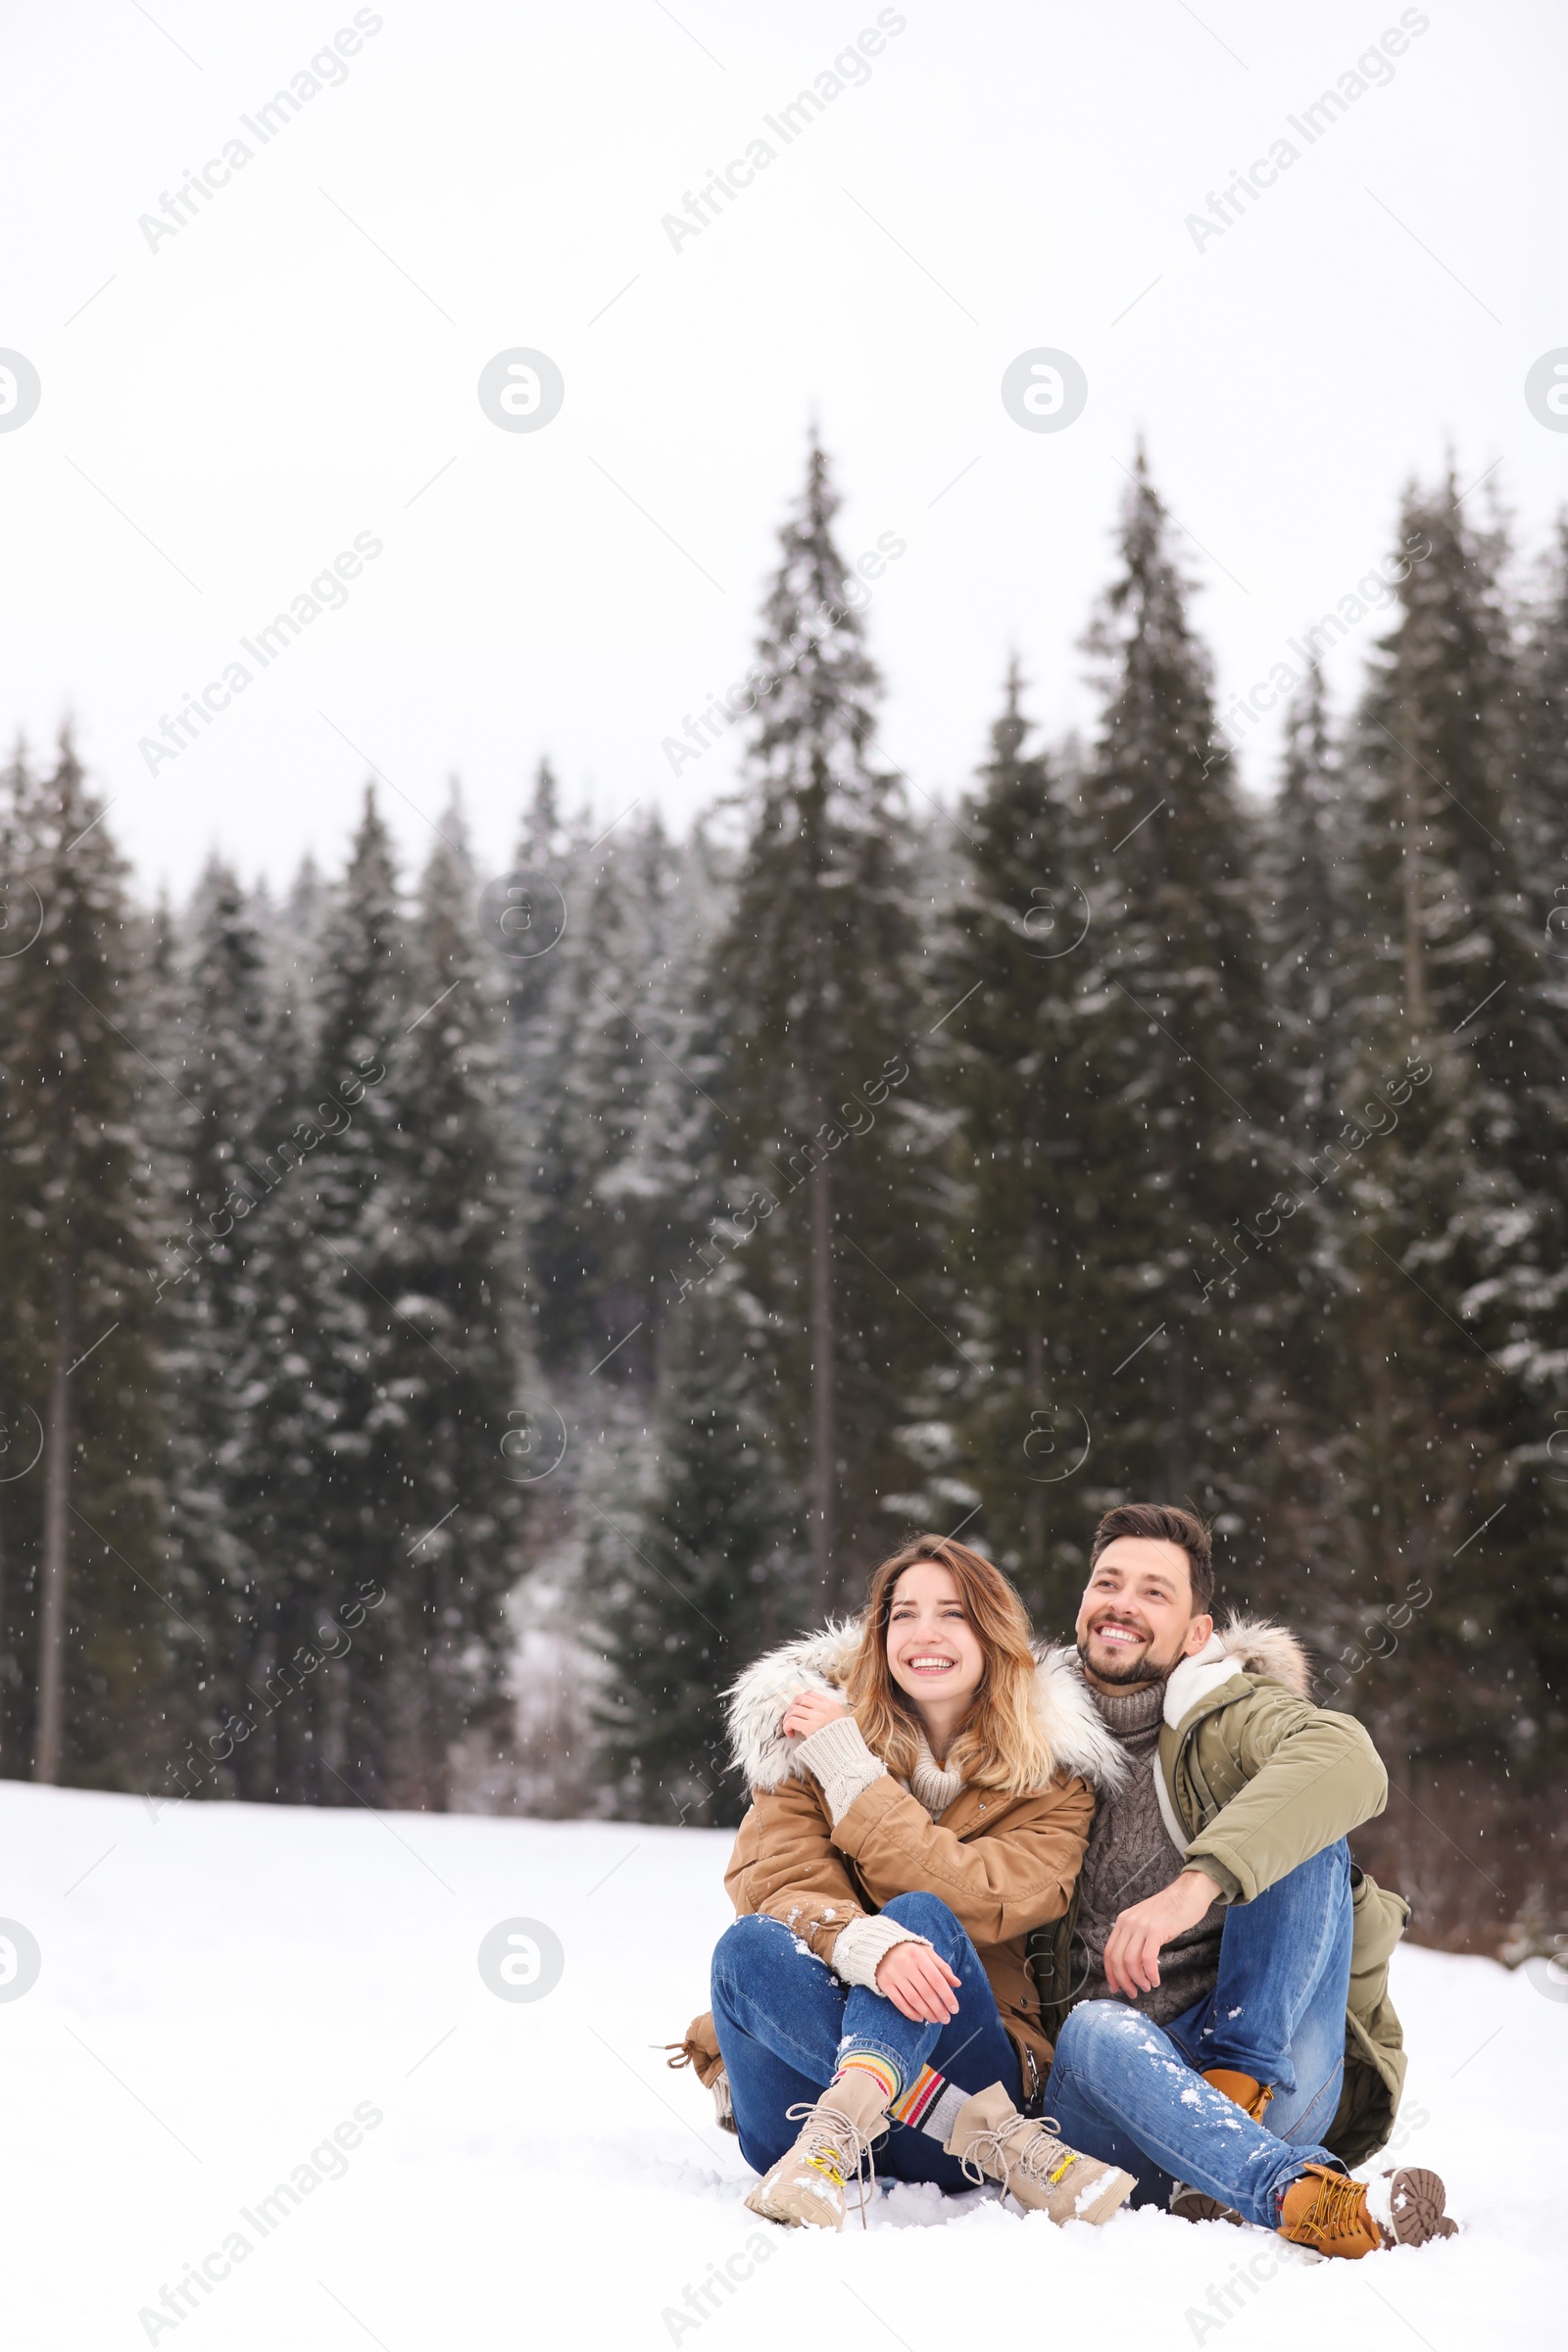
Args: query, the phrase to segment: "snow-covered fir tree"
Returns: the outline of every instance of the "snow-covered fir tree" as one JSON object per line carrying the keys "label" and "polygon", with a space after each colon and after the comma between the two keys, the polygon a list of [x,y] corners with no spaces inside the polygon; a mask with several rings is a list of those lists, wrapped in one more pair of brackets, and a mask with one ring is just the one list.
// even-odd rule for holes
{"label": "snow-covered fir tree", "polygon": [[509,1415],[520,1400],[518,1184],[504,1133],[500,1013],[475,921],[476,889],[460,810],[454,801],[423,873],[410,957],[409,1001],[414,1012],[391,1057],[398,1100],[405,1107],[391,1173],[377,1188],[370,1252],[391,1308],[390,1358],[372,1452],[375,1484],[397,1496],[403,1527],[383,1627],[396,1641],[385,1764],[393,1801],[420,1809],[445,1808],[461,1741],[494,1722],[506,1665],[505,1598],[519,1570],[524,1498],[509,1477]]}
{"label": "snow-covered fir tree", "polygon": [[960,1205],[952,1256],[964,1268],[965,1328],[982,1369],[978,1378],[956,1368],[963,1449],[981,1511],[968,1535],[992,1545],[1034,1606],[1055,1624],[1081,1580],[1085,1535],[1073,1506],[1086,1471],[1090,1432],[1079,1371],[1093,1323],[1094,1259],[1085,1251],[1077,1203],[1092,1179],[1068,1075],[1078,1010],[1076,981],[1089,962],[1090,904],[1079,877],[1084,862],[1061,782],[1042,749],[1031,749],[1017,662],[1012,663],[977,792],[962,813],[967,884],[955,908],[953,946],[942,971],[942,997],[956,1006],[939,1029],[943,1100],[958,1113]]}
{"label": "snow-covered fir tree", "polygon": [[768,682],[753,724],[747,840],[714,981],[730,1021],[722,1155],[731,1207],[746,1228],[742,1277],[768,1333],[773,1418],[789,1467],[810,1496],[813,1566],[820,1601],[835,1608],[859,1592],[865,1571],[901,1531],[897,1501],[912,1477],[900,1438],[930,1341],[918,1296],[934,1257],[930,1161],[910,1106],[922,1086],[919,974],[934,930],[910,890],[909,830],[899,781],[872,746],[879,682],[832,524],[840,503],[822,449],[812,444],[802,500],[781,532],[780,564],[765,604],[756,664]]}
{"label": "snow-covered fir tree", "polygon": [[20,757],[10,772],[5,836],[8,927],[18,939],[0,963],[0,1026],[4,1029],[6,1371],[13,1388],[5,1400],[7,1597],[6,1638],[19,1664],[8,1680],[10,1768],[43,1780],[133,1785],[151,1778],[164,1760],[172,1607],[165,1595],[163,1383],[156,1340],[156,1216],[147,1130],[166,1114],[148,1094],[177,1089],[135,1044],[146,979],[124,864],[66,733],[51,773],[33,774]]}
{"label": "snow-covered fir tree", "polygon": [[[1376,655],[1357,715],[1353,774],[1358,803],[1360,957],[1350,1022],[1356,1077],[1343,1133],[1363,1395],[1357,1519],[1377,1598],[1402,1588],[1412,1574],[1440,1590],[1398,1673],[1388,1678],[1390,1732],[1446,1740],[1504,1715],[1527,1751],[1544,1705],[1530,1638],[1544,1547],[1562,1524],[1543,1482],[1553,1408],[1563,1398],[1560,1319],[1564,1265],[1562,1029],[1545,973],[1529,876],[1535,845],[1513,782],[1523,748],[1519,670],[1503,536],[1465,520],[1451,479],[1405,499],[1403,540],[1431,549],[1401,582],[1396,621]],[[1463,1598],[1443,1572],[1466,1544]]]}
{"label": "snow-covered fir tree", "polygon": [[771,1448],[761,1390],[731,1282],[721,1277],[673,1317],[649,1466],[651,1493],[639,1506],[598,1514],[589,1532],[588,1588],[605,1662],[604,1694],[597,1708],[604,1769],[619,1808],[634,1818],[712,1824],[737,1822],[747,1800],[733,1774],[726,1748],[723,1694],[741,1667],[795,1626],[804,1518]]}
{"label": "snow-covered fir tree", "polygon": [[1285,1161],[1278,1146],[1274,1082],[1261,1049],[1262,958],[1255,923],[1254,828],[1217,741],[1209,658],[1189,620],[1190,594],[1172,522],[1140,450],[1119,519],[1118,568],[1087,641],[1102,682],[1103,715],[1085,772],[1081,804],[1092,843],[1090,959],[1071,1073],[1089,1177],[1079,1196],[1083,1253],[1093,1266],[1097,1314],[1076,1371],[1098,1450],[1078,1502],[1158,1492],[1217,1515],[1221,1540],[1248,1526],[1250,1568],[1266,1539],[1267,1467],[1286,1403],[1278,1343],[1279,1276],[1257,1228],[1276,1233]]}

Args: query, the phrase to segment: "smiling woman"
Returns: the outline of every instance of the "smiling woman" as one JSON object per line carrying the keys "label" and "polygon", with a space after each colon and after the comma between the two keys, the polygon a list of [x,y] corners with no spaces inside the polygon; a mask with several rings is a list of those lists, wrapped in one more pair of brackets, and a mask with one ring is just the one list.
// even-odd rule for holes
{"label": "smiling woman", "polygon": [[1107,2219],[1131,2188],[1127,2175],[1078,2155],[1021,2113],[1051,2058],[1025,1952],[1031,1932],[1064,1915],[1075,1885],[1093,1807],[1092,1781],[1117,1768],[1081,1682],[1037,1660],[1025,1609],[1006,1578],[978,1552],[945,1538],[925,1537],[880,1564],[858,1625],[761,1661],[736,1686],[730,1729],[754,1794],[725,1880],[739,1915],[713,1957],[713,2015],[693,2025],[684,2051],[726,2101],[747,2158],[764,2177],[747,2204],[778,2224],[843,2227],[846,2183],[878,2149],[885,2173],[954,2190],[1004,2179],[1017,2200],[1057,2218]]}

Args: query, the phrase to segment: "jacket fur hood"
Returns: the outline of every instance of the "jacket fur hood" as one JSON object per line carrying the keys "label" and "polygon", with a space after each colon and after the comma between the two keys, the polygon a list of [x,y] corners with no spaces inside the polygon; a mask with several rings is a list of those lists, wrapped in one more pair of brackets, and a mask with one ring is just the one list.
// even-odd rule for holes
{"label": "jacket fur hood", "polygon": [[1305,1650],[1294,1635],[1282,1627],[1257,1619],[1233,1616],[1222,1630],[1218,1628],[1202,1649],[1175,1667],[1167,1683],[1163,1706],[1164,1722],[1176,1729],[1190,1710],[1240,1672],[1279,1683],[1301,1699],[1310,1696],[1311,1669]]}
{"label": "jacket fur hood", "polygon": [[[728,1721],[732,1758],[750,1789],[772,1791],[790,1778],[806,1778],[781,1730],[790,1700],[805,1687],[840,1695],[861,1634],[858,1620],[830,1621],[819,1630],[778,1646],[742,1673],[728,1693]],[[1104,1725],[1081,1677],[1074,1650],[1043,1646],[1038,1649],[1034,1709],[1057,1766],[1101,1788],[1118,1786],[1128,1768],[1121,1747]]]}

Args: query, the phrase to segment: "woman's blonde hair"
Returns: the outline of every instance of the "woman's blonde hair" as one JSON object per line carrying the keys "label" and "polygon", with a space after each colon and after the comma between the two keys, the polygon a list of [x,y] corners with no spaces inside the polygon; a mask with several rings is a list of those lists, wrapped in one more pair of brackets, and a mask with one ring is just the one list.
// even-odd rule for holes
{"label": "woman's blonde hair", "polygon": [[1035,1710],[1036,1662],[1030,1618],[1006,1575],[975,1549],[948,1538],[921,1537],[906,1544],[875,1569],[861,1619],[861,1637],[848,1675],[845,1691],[865,1742],[896,1777],[910,1778],[924,1735],[917,1709],[892,1679],[887,1654],[888,1624],[898,1582],[906,1568],[927,1561],[951,1573],[986,1663],[965,1720],[945,1760],[945,1769],[960,1774],[965,1783],[1018,1796],[1047,1786],[1056,1767]]}

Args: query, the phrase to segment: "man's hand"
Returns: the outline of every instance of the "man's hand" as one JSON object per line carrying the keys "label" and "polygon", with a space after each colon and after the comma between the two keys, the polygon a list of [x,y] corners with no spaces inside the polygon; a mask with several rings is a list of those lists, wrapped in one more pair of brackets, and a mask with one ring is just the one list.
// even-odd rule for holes
{"label": "man's hand", "polygon": [[824,1692],[813,1690],[803,1690],[791,1701],[783,1719],[782,1729],[785,1736],[803,1739],[849,1713],[849,1709],[838,1699]]}
{"label": "man's hand", "polygon": [[928,1944],[912,1940],[900,1943],[887,1953],[876,1971],[876,1988],[893,2002],[903,2015],[915,2022],[945,2025],[957,2014],[958,2006],[956,1989],[961,1981]]}
{"label": "man's hand", "polygon": [[1156,1987],[1160,1982],[1158,1962],[1161,1946],[1201,1920],[1220,1894],[1215,1882],[1199,1870],[1185,1870],[1167,1888],[1119,1913],[1104,1949],[1104,1971],[1109,1991],[1134,1997]]}

